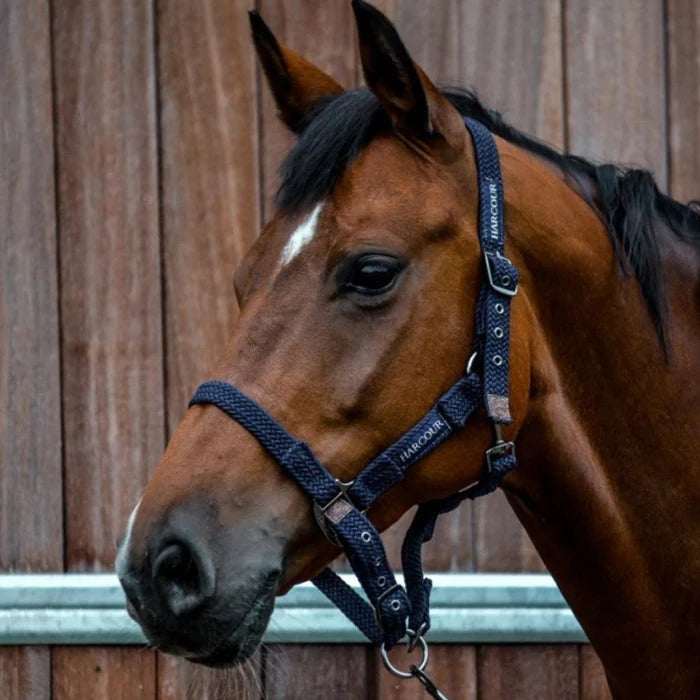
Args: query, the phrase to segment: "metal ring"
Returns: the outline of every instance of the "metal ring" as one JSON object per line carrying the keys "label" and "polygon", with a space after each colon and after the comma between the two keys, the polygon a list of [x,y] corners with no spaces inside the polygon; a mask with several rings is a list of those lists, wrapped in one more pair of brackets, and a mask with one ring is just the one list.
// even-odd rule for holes
{"label": "metal ring", "polygon": [[377,580],[377,585],[381,588],[383,588],[386,584],[386,577],[384,576],[379,576]]}
{"label": "metal ring", "polygon": [[508,286],[510,283],[510,278],[508,275],[504,275],[501,279],[501,282],[503,286]]}
{"label": "metal ring", "polygon": [[363,531],[360,536],[363,542],[365,543],[369,543],[372,539],[371,534],[367,531]]}
{"label": "metal ring", "polygon": [[496,327],[493,332],[495,337],[499,339],[503,338],[504,333],[501,327]]}
{"label": "metal ring", "polygon": [[[380,647],[380,654],[383,662],[388,671],[397,677],[405,679],[413,678],[413,673],[402,671],[394,666],[389,659],[384,643],[382,643]],[[429,659],[429,651],[428,644],[422,636],[418,638],[418,642],[421,648],[422,656],[420,663],[417,666],[418,670],[423,671],[427,666]]]}
{"label": "metal ring", "polygon": [[503,360],[501,356],[500,355],[497,355],[493,356],[492,361],[495,366],[499,367],[503,364]]}
{"label": "metal ring", "polygon": [[466,374],[467,376],[471,374],[473,370],[473,365],[477,357],[478,353],[475,351],[470,357],[467,363],[466,370]]}
{"label": "metal ring", "polygon": [[398,612],[401,608],[401,603],[398,599],[394,599],[390,601],[390,606],[393,611]]}
{"label": "metal ring", "polygon": [[504,310],[504,308],[503,304],[499,303],[496,303],[494,308],[495,308],[496,313],[501,314],[503,314]]}
{"label": "metal ring", "polygon": [[407,630],[407,635],[409,638],[407,642],[407,650],[410,654],[413,651],[416,645],[423,636],[425,632],[428,625],[427,621],[424,621],[415,633],[410,629]]}

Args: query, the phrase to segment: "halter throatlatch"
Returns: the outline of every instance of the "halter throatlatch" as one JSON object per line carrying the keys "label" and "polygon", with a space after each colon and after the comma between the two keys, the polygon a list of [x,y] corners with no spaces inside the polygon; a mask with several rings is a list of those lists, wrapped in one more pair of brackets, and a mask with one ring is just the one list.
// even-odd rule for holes
{"label": "halter throatlatch", "polygon": [[[422,637],[430,628],[429,599],[432,582],[423,575],[421,546],[431,539],[437,517],[457,507],[466,498],[472,499],[492,492],[516,465],[514,444],[501,439],[500,425],[510,423],[509,390],[510,300],[518,291],[518,272],[504,254],[504,200],[498,153],[492,136],[483,124],[468,118],[464,120],[472,138],[476,154],[479,188],[479,237],[485,268],[476,308],[474,354],[463,376],[441,396],[424,417],[365,467],[352,482],[342,483],[332,476],[304,442],[295,439],[257,403],[232,385],[217,380],[203,383],[188,404],[214,404],[247,429],[312,499],[315,514],[324,533],[334,543],[342,547],[366,595],[366,601],[329,568],[313,579],[313,583],[349,618],[371,642],[389,650],[408,634],[410,651],[420,641],[427,662],[427,647]],[[398,584],[391,569],[379,534],[364,512],[383,493],[403,479],[407,470],[463,426],[482,405],[493,422],[496,442],[485,453],[484,473],[478,483],[449,497],[421,504],[406,534],[401,553],[405,587]],[[472,368],[475,355],[482,369],[479,373]]]}

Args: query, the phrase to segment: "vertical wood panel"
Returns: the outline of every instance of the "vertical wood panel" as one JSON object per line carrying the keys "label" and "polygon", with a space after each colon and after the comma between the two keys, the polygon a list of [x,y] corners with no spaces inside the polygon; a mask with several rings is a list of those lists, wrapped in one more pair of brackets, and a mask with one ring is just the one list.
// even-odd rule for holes
{"label": "vertical wood panel", "polygon": [[[74,0],[54,3],[53,19],[61,282],[63,397],[65,455],[66,565],[73,570],[112,569],[116,541],[140,491],[163,448],[163,404],[160,279],[153,20],[150,3],[133,3],[126,0]],[[135,649],[58,647],[53,652],[53,698],[153,698],[155,683],[154,654]]]}
{"label": "vertical wood panel", "polygon": [[567,0],[565,21],[566,31],[568,128],[571,151],[601,161],[612,161],[649,168],[655,173],[661,188],[667,184],[663,38],[664,32],[663,0],[651,0],[642,7],[637,0],[621,0],[611,3],[606,0]]}
{"label": "vertical wood panel", "polygon": [[521,700],[579,700],[578,669],[578,651],[575,645],[526,645],[492,646],[485,645],[480,648],[478,656],[478,696],[480,700],[501,700],[506,697]]}
{"label": "vertical wood panel", "polygon": [[[258,4],[261,15],[271,27],[278,39],[328,73],[346,88],[354,87],[356,80],[356,36],[354,18],[349,2],[328,2],[320,3],[313,0],[259,0]],[[265,83],[261,91],[261,125],[260,144],[262,157],[263,207],[263,218],[268,219],[272,212],[271,202],[278,184],[279,165],[293,141],[292,133],[277,119],[275,103]],[[259,80],[264,84],[264,77],[258,69]]]}
{"label": "vertical wood panel", "polygon": [[0,700],[51,700],[51,661],[50,652],[47,647],[1,647],[0,652]]}
{"label": "vertical wood panel", "polygon": [[370,662],[368,657],[371,652],[368,647],[360,645],[272,645],[268,647],[265,662],[265,700],[304,700],[328,697],[349,698],[360,700],[374,698],[372,687],[368,684],[367,666]]}
{"label": "vertical wood panel", "polygon": [[695,0],[668,0],[668,41],[669,73],[668,77],[670,153],[670,190],[673,196],[683,201],[700,199],[700,4]]}
{"label": "vertical wood panel", "polygon": [[160,275],[158,226],[153,24],[150,3],[133,3],[126,0],[72,0],[54,4],[54,26],[59,212],[59,230],[61,249],[61,302],[63,325],[63,404],[65,435],[66,552],[69,569],[112,568],[116,541],[141,489],[163,448],[163,409]]}
{"label": "vertical wood panel", "polygon": [[192,391],[221,356],[236,314],[233,281],[235,267],[256,236],[258,225],[258,171],[256,93],[253,50],[249,34],[247,12],[251,4],[240,0],[206,0],[201,2],[159,1],[158,21],[162,159],[163,223],[166,299],[167,398],[168,426],[171,431],[184,413]]}
{"label": "vertical wood panel", "polygon": [[152,700],[155,696],[156,675],[155,653],[149,650],[119,647],[53,647],[53,675],[52,700],[104,699],[109,700]]}
{"label": "vertical wood panel", "polygon": [[[63,563],[61,478],[60,366],[56,242],[49,5],[41,0],[4,3],[0,15],[0,570],[61,570]],[[0,647],[0,700],[50,700],[51,659],[48,647]]]}
{"label": "vertical wood panel", "polygon": [[46,2],[35,0],[5,4],[0,15],[0,443],[0,568],[16,570],[61,569],[62,559],[61,444],[59,340],[56,245],[49,13]]}
{"label": "vertical wood panel", "polygon": [[599,659],[591,645],[582,645],[579,649],[580,681],[580,700],[611,700],[612,698],[608,685],[603,667]]}
{"label": "vertical wood panel", "polygon": [[239,669],[213,669],[195,665],[184,660],[158,653],[158,700],[253,700],[259,700],[263,694],[260,664],[261,655],[259,651]]}
{"label": "vertical wood panel", "polygon": [[448,85],[473,86],[486,105],[500,110],[508,120],[521,129],[559,145],[563,145],[562,78],[561,55],[561,12],[559,0],[539,0],[525,4],[514,3],[509,0],[444,0],[434,3],[414,3],[409,0],[389,0],[394,9],[397,26],[413,57],[435,81]]}

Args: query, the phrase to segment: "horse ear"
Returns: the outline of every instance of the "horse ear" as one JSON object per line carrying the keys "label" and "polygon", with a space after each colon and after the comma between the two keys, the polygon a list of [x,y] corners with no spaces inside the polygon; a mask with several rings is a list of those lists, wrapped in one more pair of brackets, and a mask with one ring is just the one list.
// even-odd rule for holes
{"label": "horse ear", "polygon": [[449,142],[458,142],[453,139],[463,139],[465,130],[461,118],[456,110],[411,58],[392,23],[376,8],[362,0],[353,0],[352,4],[357,24],[362,68],[368,86],[378,99],[391,118],[394,128],[408,138],[424,139],[435,134],[441,135]]}
{"label": "horse ear", "polygon": [[323,99],[345,92],[343,87],[332,78],[308,61],[277,41],[271,30],[256,11],[250,11],[249,16],[252,34],[258,56],[279,110],[280,119],[294,132],[298,133],[302,131],[313,107]]}

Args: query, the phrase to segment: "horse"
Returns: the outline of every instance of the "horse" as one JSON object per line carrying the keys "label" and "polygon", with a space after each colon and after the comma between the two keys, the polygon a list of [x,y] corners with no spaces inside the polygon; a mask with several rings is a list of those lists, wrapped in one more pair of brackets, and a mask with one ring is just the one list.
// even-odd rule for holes
{"label": "horse", "polygon": [[[555,150],[508,125],[467,90],[440,90],[411,58],[391,22],[366,2],[353,0],[366,87],[349,90],[277,40],[257,14],[250,15],[254,43],[282,120],[298,137],[283,164],[275,212],[235,273],[235,293],[241,314],[213,377],[236,387],[306,445],[339,484],[350,484],[367,462],[406,432],[464,373],[475,339],[474,311],[482,281],[491,272],[479,246],[479,183],[474,145],[463,119],[478,121],[493,137],[502,169],[507,255],[520,274],[511,306],[507,406],[498,426],[500,441],[517,447],[518,464],[499,484],[600,657],[613,695],[622,698],[700,698],[700,469],[696,451],[700,427],[700,212],[661,193],[648,172],[593,163]],[[317,524],[311,499],[246,428],[215,405],[194,403],[181,421],[129,521],[115,562],[130,613],[156,648],[213,666],[241,663],[257,648],[278,595],[317,575],[341,552]],[[414,505],[440,501],[483,479],[484,453],[493,445],[491,413],[505,406],[485,408],[415,465],[367,510],[370,527],[383,531]]]}

